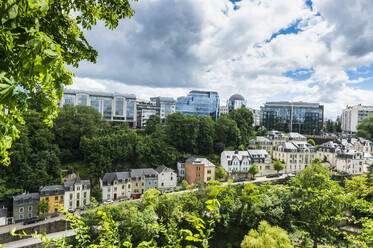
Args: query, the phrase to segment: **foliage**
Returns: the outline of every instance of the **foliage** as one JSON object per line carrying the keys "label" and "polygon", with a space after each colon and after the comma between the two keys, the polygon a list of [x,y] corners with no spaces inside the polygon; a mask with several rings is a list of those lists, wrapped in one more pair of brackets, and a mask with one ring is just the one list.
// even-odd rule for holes
{"label": "foliage", "polygon": [[40,201],[39,202],[37,206],[38,213],[43,214],[47,213],[49,210],[49,204],[47,200],[44,199]]}
{"label": "foliage", "polygon": [[345,187],[346,191],[357,196],[359,198],[365,198],[369,195],[373,195],[373,184],[368,181],[368,176],[366,175],[362,175],[360,176],[356,176],[351,179],[352,180],[346,179],[345,183]]}
{"label": "foliage", "polygon": [[248,142],[253,133],[253,113],[245,107],[241,107],[243,108],[235,109],[229,113],[229,118],[230,118],[236,122],[237,126],[240,131],[241,137],[241,142],[246,145]]}
{"label": "foliage", "polygon": [[227,174],[223,167],[222,166],[218,166],[216,170],[216,171],[215,175],[216,179],[225,179],[227,175]]}
{"label": "foliage", "polygon": [[8,113],[0,111],[0,152],[1,162],[6,165],[10,164],[8,150],[19,134],[18,122],[22,125],[24,114],[29,111],[29,106],[38,106],[38,111],[45,122],[50,126],[58,113],[57,100],[61,99],[63,92],[63,86],[72,84],[73,73],[66,69],[66,65],[78,66],[80,61],[85,60],[96,62],[97,53],[87,41],[84,36],[83,29],[91,29],[99,20],[104,22],[106,27],[112,29],[116,28],[121,19],[132,16],[134,12],[127,0],[115,1],[77,1],[61,0],[57,1],[37,0],[30,0],[16,1],[0,1],[0,14],[1,18],[0,33],[0,110],[6,109]]}
{"label": "foliage", "polygon": [[265,221],[261,221],[257,231],[253,229],[251,229],[242,242],[241,245],[242,248],[265,248],[263,247],[282,248],[291,248],[293,247],[290,242],[289,238],[286,231],[276,226],[272,227]]}
{"label": "foliage", "polygon": [[282,170],[284,169],[284,165],[281,161],[277,160],[274,160],[273,164],[274,168],[278,173]]}
{"label": "foliage", "polygon": [[145,133],[149,135],[154,133],[158,128],[160,128],[161,123],[161,119],[160,116],[156,115],[151,115],[148,120],[147,120],[145,129]]}
{"label": "foliage", "polygon": [[331,120],[327,120],[325,127],[325,131],[331,133],[337,133],[335,132],[340,133],[342,131],[341,128],[341,123],[339,122],[335,122]]}
{"label": "foliage", "polygon": [[226,115],[223,115],[219,117],[219,118],[215,123],[215,136],[216,142],[221,142],[226,146],[232,146],[236,148],[240,144],[241,138],[240,130],[239,130],[235,121],[231,119]]}
{"label": "foliage", "polygon": [[358,137],[362,137],[368,140],[373,140],[373,114],[365,118],[359,123],[357,127],[357,131],[356,136]]}
{"label": "foliage", "polygon": [[259,169],[257,165],[255,164],[254,164],[249,168],[249,173],[252,175],[253,179],[258,172],[259,174]]}
{"label": "foliage", "polygon": [[312,139],[310,139],[306,142],[312,145],[313,146],[317,145],[316,144],[314,140]]}

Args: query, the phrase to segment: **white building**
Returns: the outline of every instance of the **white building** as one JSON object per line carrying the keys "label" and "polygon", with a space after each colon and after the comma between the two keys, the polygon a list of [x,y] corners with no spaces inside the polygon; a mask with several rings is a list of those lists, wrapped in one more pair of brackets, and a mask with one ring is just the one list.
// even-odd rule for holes
{"label": "white building", "polygon": [[295,141],[289,142],[282,143],[273,148],[273,158],[277,159],[283,162],[285,166],[285,173],[289,173],[304,170],[306,166],[310,164],[316,157],[316,150],[313,146],[306,142],[300,141]]}
{"label": "white building", "polygon": [[61,108],[65,105],[70,105],[74,106],[79,105],[86,106],[90,106],[96,109],[105,119],[109,121],[126,122],[130,123],[130,125],[135,126],[136,122],[136,96],[133,94],[129,94],[109,93],[89,91],[66,89],[64,89],[64,94],[60,102],[58,103]]}
{"label": "white building", "polygon": [[176,102],[173,98],[169,97],[153,97],[149,99],[156,104],[156,106],[160,108],[160,117],[163,121],[169,114],[175,113],[176,109]]}
{"label": "white building", "polygon": [[248,153],[250,157],[250,163],[252,164],[256,164],[258,167],[259,171],[257,175],[258,176],[265,176],[269,174],[273,174],[276,173],[273,166],[271,157],[267,151],[262,149],[247,149]]}
{"label": "white building", "polygon": [[64,194],[64,205],[65,209],[74,209],[81,208],[85,206],[90,204],[90,195],[91,185],[89,180],[80,180],[79,176],[78,176],[72,181],[65,181],[64,184],[65,193]]}
{"label": "white building", "polygon": [[325,162],[329,162],[329,164],[333,167],[337,166],[336,165],[336,159],[337,155],[343,148],[343,146],[332,141],[329,141],[318,146],[317,148],[316,157],[320,159],[321,161]]}
{"label": "white building", "polygon": [[265,137],[261,136],[256,136],[256,137],[250,140],[249,141],[250,146],[252,146],[257,148],[266,150],[269,153],[271,153],[272,143],[272,141],[271,141]]}
{"label": "white building", "polygon": [[101,178],[100,179],[100,184],[102,191],[102,200],[105,201],[111,199],[109,200],[125,199],[129,199],[131,196],[131,176],[129,172],[114,172],[110,173],[105,173],[105,175]]}
{"label": "white building", "polygon": [[349,134],[353,134],[357,132],[357,126],[364,118],[369,116],[369,115],[373,114],[373,106],[369,106],[357,105],[355,106],[348,106],[343,110],[341,118],[342,119],[341,124],[342,131]]}
{"label": "white building", "polygon": [[162,192],[169,192],[173,191],[177,184],[177,175],[174,170],[163,165],[155,169],[158,173],[158,190]]}
{"label": "white building", "polygon": [[220,106],[219,109],[219,113],[220,115],[225,114],[229,114],[228,106]]}
{"label": "white building", "polygon": [[301,141],[306,142],[307,140],[308,139],[304,136],[298,133],[294,132],[289,132],[291,133],[287,133],[286,136],[288,137],[289,141]]}
{"label": "white building", "polygon": [[3,205],[0,209],[0,226],[4,226],[4,225],[8,224],[7,221],[7,207],[6,209]]}
{"label": "white building", "polygon": [[232,173],[239,172],[248,173],[248,171],[250,167],[250,156],[248,152],[249,151],[223,151],[221,154],[221,165],[228,173]]}
{"label": "white building", "polygon": [[360,152],[357,152],[353,150],[344,150],[337,154],[336,163],[336,165],[337,171],[344,172],[350,174],[363,174],[367,169],[368,168],[364,168],[365,163],[364,162],[364,153]]}
{"label": "white building", "polygon": [[177,168],[178,178],[180,181],[185,179],[185,163],[187,159],[191,157],[192,156],[185,156],[177,162]]}
{"label": "white building", "polygon": [[253,126],[260,126],[260,110],[256,109],[248,108],[248,111],[249,109],[252,113],[253,115]]}

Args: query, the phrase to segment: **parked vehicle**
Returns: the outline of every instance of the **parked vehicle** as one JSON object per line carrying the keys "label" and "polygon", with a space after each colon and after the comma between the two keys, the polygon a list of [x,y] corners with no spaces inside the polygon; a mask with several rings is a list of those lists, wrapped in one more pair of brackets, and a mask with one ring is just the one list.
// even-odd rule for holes
{"label": "parked vehicle", "polygon": [[73,209],[71,209],[71,208],[67,210],[68,212],[72,214],[73,213],[77,210]]}
{"label": "parked vehicle", "polygon": [[41,220],[38,218],[30,218],[32,219],[28,219],[23,222],[23,225],[27,225],[39,222]]}
{"label": "parked vehicle", "polygon": [[113,204],[114,202],[114,201],[110,199],[106,201],[105,200],[104,205],[110,204]]}
{"label": "parked vehicle", "polygon": [[267,177],[265,178],[274,178],[279,176],[276,174],[269,174],[265,176]]}
{"label": "parked vehicle", "polygon": [[51,216],[53,218],[60,216],[59,215],[59,213],[58,212],[54,212]]}

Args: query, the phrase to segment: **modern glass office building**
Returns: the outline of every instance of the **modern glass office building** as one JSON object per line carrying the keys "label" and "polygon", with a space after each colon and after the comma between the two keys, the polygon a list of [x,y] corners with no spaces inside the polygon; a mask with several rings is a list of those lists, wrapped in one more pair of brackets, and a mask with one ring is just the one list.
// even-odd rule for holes
{"label": "modern glass office building", "polygon": [[234,111],[232,110],[236,109],[243,107],[246,107],[246,102],[243,96],[239,94],[235,94],[231,96],[227,102],[227,104],[229,112]]}
{"label": "modern glass office building", "polygon": [[163,120],[170,114],[174,113],[176,110],[176,102],[173,98],[169,97],[154,97],[150,98],[150,101],[154,102],[155,105],[160,108],[160,118]]}
{"label": "modern glass office building", "polygon": [[268,102],[260,108],[260,114],[261,124],[268,130],[278,130],[288,132],[297,132],[305,134],[319,134],[323,128],[324,118],[324,106],[317,103],[293,102]]}
{"label": "modern glass office building", "polygon": [[106,93],[102,92],[86,91],[80,90],[64,89],[64,94],[60,102],[59,101],[59,106],[62,107],[65,105],[70,105],[75,106],[77,105],[90,106],[96,109],[107,120],[112,121],[125,122],[129,122],[131,128],[132,127],[136,126],[136,96],[133,94]]}
{"label": "modern glass office building", "polygon": [[188,95],[181,97],[177,98],[176,107],[176,112],[180,112],[184,114],[192,114],[190,115],[197,114],[203,116],[212,116],[213,120],[217,120],[219,116],[219,108],[220,104],[219,97],[218,93],[214,91],[190,91]]}

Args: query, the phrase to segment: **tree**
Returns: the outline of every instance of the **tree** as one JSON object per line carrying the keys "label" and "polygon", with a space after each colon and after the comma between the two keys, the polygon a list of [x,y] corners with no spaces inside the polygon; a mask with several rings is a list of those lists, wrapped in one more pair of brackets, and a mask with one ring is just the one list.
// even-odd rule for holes
{"label": "tree", "polygon": [[316,144],[314,140],[312,139],[310,139],[306,142],[312,145],[313,146],[317,145]]}
{"label": "tree", "polygon": [[156,115],[151,115],[148,120],[147,120],[145,129],[145,133],[149,135],[155,132],[157,128],[160,128],[161,122],[160,116]]}
{"label": "tree", "polygon": [[44,199],[40,201],[39,202],[37,206],[37,209],[38,213],[42,214],[43,216],[46,212],[47,214],[49,210],[49,202],[46,200]]}
{"label": "tree", "polygon": [[251,174],[253,179],[255,179],[255,175],[259,172],[258,166],[255,164],[253,164],[249,169],[249,173]]}
{"label": "tree", "polygon": [[285,168],[284,167],[284,166],[282,162],[278,160],[275,160],[273,163],[274,168],[277,172],[278,173]]}
{"label": "tree", "polygon": [[82,137],[92,138],[97,135],[105,122],[100,114],[97,110],[92,107],[88,106],[71,106],[65,105],[59,114],[54,123],[53,130],[55,134],[55,141],[59,146],[61,150],[61,160],[64,162],[71,162],[83,159],[82,158],[80,152],[80,144]]}
{"label": "tree", "polygon": [[292,248],[291,243],[286,231],[276,226],[271,226],[265,221],[261,221],[257,231],[253,229],[250,230],[248,234],[244,238],[241,244],[241,248],[260,248],[264,247],[279,248]]}
{"label": "tree", "polygon": [[237,126],[240,131],[242,143],[245,145],[247,144],[249,139],[253,132],[253,114],[251,111],[244,107],[236,109],[229,113],[229,118],[230,118],[236,122]]}
{"label": "tree", "polygon": [[362,176],[357,176],[352,178],[351,180],[347,179],[346,179],[345,183],[345,187],[346,191],[355,195],[359,198],[364,198],[371,194],[373,194],[373,185],[371,185],[369,184],[367,175],[360,175]]}
{"label": "tree", "polygon": [[224,143],[220,142],[216,142],[214,146],[214,152],[219,155],[225,150],[225,146]]}
{"label": "tree", "polygon": [[227,174],[223,167],[222,166],[218,166],[215,174],[216,179],[225,179],[227,175]]}
{"label": "tree", "polygon": [[41,116],[48,125],[52,125],[52,119],[56,117],[58,113],[57,100],[61,99],[63,92],[63,86],[72,84],[73,73],[66,69],[66,65],[78,67],[80,61],[85,60],[96,62],[97,53],[84,37],[83,29],[87,30],[92,28],[99,20],[104,22],[109,29],[115,29],[121,19],[132,16],[134,12],[131,8],[128,0],[114,1],[76,1],[64,0],[54,1],[40,0],[36,1],[27,0],[23,1],[0,1],[0,14],[2,21],[0,28],[0,109],[5,111],[0,111],[0,156],[2,164],[9,165],[10,161],[8,151],[20,132],[16,123],[23,123],[23,116],[29,109],[29,105],[39,106]]}
{"label": "tree", "polygon": [[371,115],[363,119],[359,125],[358,123],[356,136],[358,137],[362,137],[368,140],[373,140],[373,114],[371,114]]}
{"label": "tree", "polygon": [[198,129],[197,142],[196,140],[197,146],[198,154],[204,155],[208,155],[212,153],[213,149],[214,129],[214,122],[211,117],[205,117],[199,116],[198,119]]}
{"label": "tree", "polygon": [[223,142],[226,147],[231,146],[236,147],[240,144],[241,138],[240,130],[239,130],[235,121],[231,119],[226,115],[223,115],[219,117],[219,118],[215,123],[215,136],[216,142]]}

